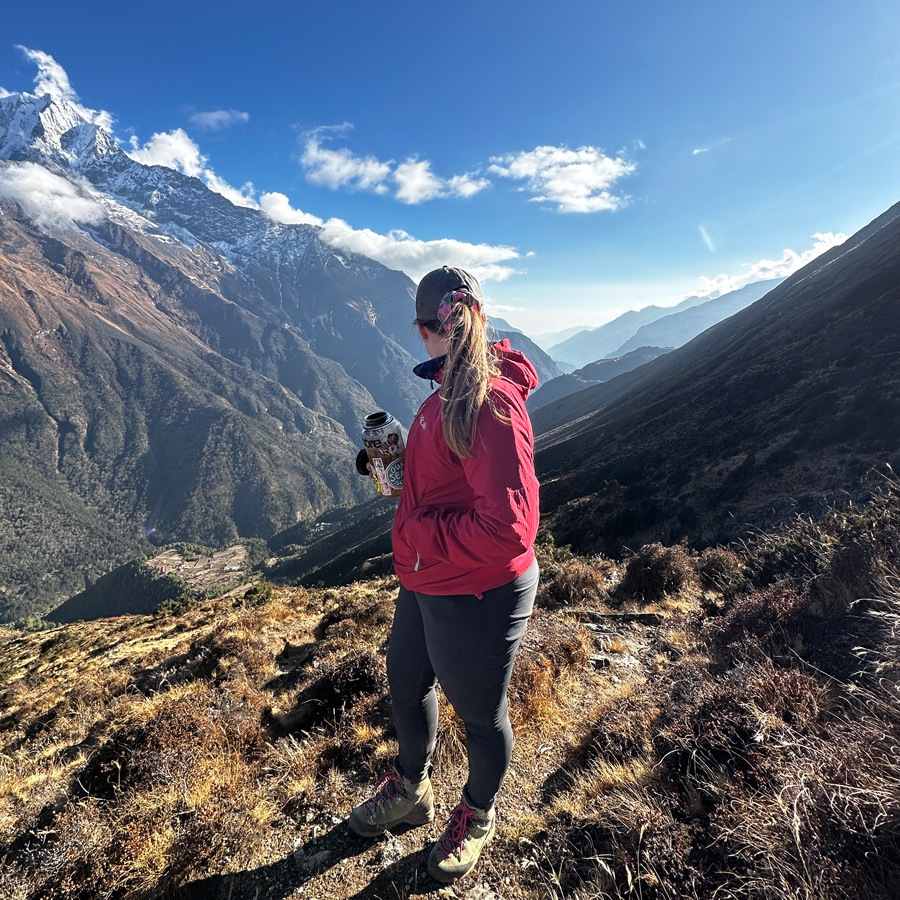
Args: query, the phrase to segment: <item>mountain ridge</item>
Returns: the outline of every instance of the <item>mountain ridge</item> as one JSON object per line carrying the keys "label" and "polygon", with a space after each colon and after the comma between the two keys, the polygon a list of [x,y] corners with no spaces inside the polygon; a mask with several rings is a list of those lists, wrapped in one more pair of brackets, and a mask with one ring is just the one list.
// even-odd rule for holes
{"label": "mountain ridge", "polygon": [[[667,539],[679,534],[713,542],[735,537],[750,523],[765,526],[855,486],[864,493],[863,477],[875,465],[900,462],[900,398],[897,330],[900,325],[900,207],[898,203],[847,241],[812,262],[750,306],[708,330],[684,346],[612,382],[580,392],[534,413],[538,464],[547,479],[542,494],[549,528],[561,539],[581,547],[622,545],[654,535]],[[592,519],[590,529],[582,527],[588,510]]]}
{"label": "mountain ridge", "polygon": [[604,325],[592,329],[580,331],[570,338],[548,349],[548,353],[554,358],[574,365],[578,368],[616,353],[619,347],[635,334],[639,328],[660,318],[705,302],[710,298],[691,295],[672,307],[649,306],[636,310],[629,310]]}
{"label": "mountain ridge", "polygon": [[701,303],[656,319],[652,322],[641,326],[633,336],[607,358],[620,356],[644,346],[679,347],[708,328],[760,299],[763,295],[783,281],[779,278],[755,282]]}

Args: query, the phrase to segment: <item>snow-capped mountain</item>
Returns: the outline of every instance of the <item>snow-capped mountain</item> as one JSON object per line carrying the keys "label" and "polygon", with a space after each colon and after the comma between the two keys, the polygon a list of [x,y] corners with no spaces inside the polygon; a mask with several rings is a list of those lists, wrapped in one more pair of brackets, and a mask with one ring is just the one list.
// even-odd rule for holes
{"label": "snow-capped mountain", "polygon": [[43,611],[113,565],[138,554],[149,539],[221,543],[238,537],[264,536],[330,508],[371,496],[352,466],[364,414],[383,407],[408,422],[429,387],[411,373],[418,341],[412,326],[411,282],[403,273],[324,243],[317,226],[276,224],[259,211],[236,206],[195,178],[130,158],[104,126],[75,104],[45,96],[22,94],[0,98],[0,433],[0,603],[7,617],[26,611]]}
{"label": "snow-capped mountain", "polygon": [[131,158],[105,129],[88,119],[75,104],[48,96],[20,94],[0,99],[0,159],[41,164],[50,171],[80,180],[84,191],[101,202],[112,220],[160,239],[169,238],[190,247],[202,244],[220,256],[225,273],[230,266],[255,288],[255,296],[244,295],[242,302],[258,315],[297,330],[318,355],[334,359],[371,391],[378,403],[396,410],[405,418],[413,412],[421,398],[420,386],[408,372],[420,347],[413,328],[409,292],[414,286],[408,277],[369,258],[331,246],[321,239],[318,225],[281,225],[258,210],[237,206],[196,179],[162,166],[147,166]]}

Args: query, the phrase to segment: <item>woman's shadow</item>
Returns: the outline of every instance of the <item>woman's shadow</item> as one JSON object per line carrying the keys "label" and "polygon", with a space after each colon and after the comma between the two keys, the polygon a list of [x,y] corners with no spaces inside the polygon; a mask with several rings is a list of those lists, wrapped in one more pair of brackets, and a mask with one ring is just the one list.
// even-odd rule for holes
{"label": "woman's shadow", "polygon": [[[358,855],[373,847],[373,839],[356,836],[343,821],[323,835],[307,843],[303,847],[277,862],[231,874],[209,876],[182,886],[173,893],[176,900],[240,900],[254,898],[261,900],[283,900],[302,886],[348,858]],[[381,856],[383,867],[370,883],[352,895],[345,892],[331,894],[336,900],[393,900],[402,895],[398,889],[407,886],[418,894],[430,893],[442,887],[425,873],[428,847],[402,857],[396,853],[396,837],[390,834],[385,838]],[[395,835],[401,836],[412,828],[396,829]],[[326,900],[326,895],[321,894],[315,900]]]}

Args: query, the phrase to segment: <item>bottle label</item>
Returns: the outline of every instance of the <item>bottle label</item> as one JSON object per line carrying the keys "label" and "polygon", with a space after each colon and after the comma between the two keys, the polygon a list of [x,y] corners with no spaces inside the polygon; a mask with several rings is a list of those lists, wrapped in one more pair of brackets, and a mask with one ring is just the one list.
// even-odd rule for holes
{"label": "bottle label", "polygon": [[404,461],[405,446],[401,427],[393,417],[382,411],[366,416],[366,426],[363,431],[363,443],[370,462],[370,468],[380,494],[387,497],[398,497],[402,492],[404,470],[405,466]]}

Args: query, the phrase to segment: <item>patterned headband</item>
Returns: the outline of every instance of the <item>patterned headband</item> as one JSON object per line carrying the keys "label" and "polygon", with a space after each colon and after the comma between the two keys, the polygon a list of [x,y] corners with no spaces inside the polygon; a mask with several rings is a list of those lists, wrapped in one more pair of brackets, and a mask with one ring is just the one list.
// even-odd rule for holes
{"label": "patterned headband", "polygon": [[481,305],[479,301],[471,292],[463,288],[446,293],[443,297],[437,309],[437,319],[440,324],[442,331],[447,331],[448,329],[446,324],[455,305],[462,302],[475,312],[481,312]]}

